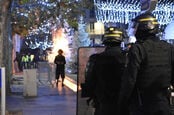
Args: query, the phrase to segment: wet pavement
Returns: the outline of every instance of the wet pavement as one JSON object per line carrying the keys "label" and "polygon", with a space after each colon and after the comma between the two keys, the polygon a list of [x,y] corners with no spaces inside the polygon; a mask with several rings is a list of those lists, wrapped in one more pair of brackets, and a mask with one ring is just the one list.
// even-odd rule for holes
{"label": "wet pavement", "polygon": [[38,89],[38,95],[35,97],[25,97],[21,94],[20,93],[16,94],[12,94],[6,97],[6,109],[10,115],[76,115],[76,101],[77,95],[76,97],[76,92],[74,92],[66,86],[62,87],[60,83],[58,86],[58,89],[54,84],[54,87],[46,86],[39,86]]}
{"label": "wet pavement", "polygon": [[64,80],[65,85],[63,88],[60,80],[58,87],[56,87],[54,73],[54,69],[48,70],[47,68],[43,67],[43,63],[40,70],[38,68],[37,73],[37,96],[33,97],[27,97],[23,96],[24,86],[24,75],[23,73],[19,73],[15,74],[12,76],[11,89],[12,91],[10,95],[6,96],[6,108],[7,114],[5,115],[93,115],[91,112],[94,110],[92,109],[86,105],[86,99],[80,98],[78,99],[76,98],[81,96],[77,96],[77,74],[66,74],[65,81]]}

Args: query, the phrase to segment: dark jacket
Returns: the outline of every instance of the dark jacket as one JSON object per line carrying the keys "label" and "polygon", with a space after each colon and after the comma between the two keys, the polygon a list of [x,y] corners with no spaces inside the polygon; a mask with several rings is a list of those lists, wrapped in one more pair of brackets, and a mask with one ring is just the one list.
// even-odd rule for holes
{"label": "dark jacket", "polygon": [[119,46],[115,47],[106,47],[105,51],[99,54],[92,55],[89,60],[90,60],[94,63],[93,64],[89,64],[89,69],[87,69],[86,78],[85,84],[86,84],[91,94],[91,97],[94,98],[95,102],[97,102],[96,107],[96,115],[108,115],[113,113],[116,109],[115,104],[116,104],[120,88],[121,77],[125,67],[125,54]]}
{"label": "dark jacket", "polygon": [[[172,74],[173,70],[174,58],[173,60],[174,52],[173,46],[164,41],[160,41],[157,37],[151,37],[142,42],[138,42],[132,45],[129,51],[128,56],[129,62],[124,74],[122,81],[122,85],[121,92],[120,92],[118,105],[119,111],[124,111],[124,107],[132,102],[133,104],[138,103],[140,107],[145,106],[147,107],[143,107],[144,111],[149,111],[148,106],[148,105],[152,105],[160,110],[159,104],[155,105],[152,104],[160,102],[163,100],[168,101],[167,98],[167,88],[174,83],[173,80],[173,76]],[[153,109],[155,111],[159,111],[150,107],[152,113]],[[168,106],[168,102],[165,102],[166,106]],[[168,111],[169,107],[165,110]],[[162,115],[167,115],[165,114],[159,114]]]}
{"label": "dark jacket", "polygon": [[64,72],[66,62],[65,57],[66,56],[61,55],[57,55],[55,58],[54,62],[56,65],[56,71],[60,72]]}

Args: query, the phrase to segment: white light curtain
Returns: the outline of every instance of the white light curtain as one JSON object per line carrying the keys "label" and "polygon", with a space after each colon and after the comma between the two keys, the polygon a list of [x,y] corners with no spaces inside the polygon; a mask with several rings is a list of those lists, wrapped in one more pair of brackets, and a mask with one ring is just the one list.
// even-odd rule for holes
{"label": "white light curtain", "polygon": [[[104,23],[112,22],[116,23],[115,22],[127,24],[131,21],[130,20],[137,16],[141,11],[140,4],[141,3],[136,0],[100,0],[94,0],[95,12],[97,21],[100,21]],[[161,25],[165,25],[171,22],[173,18],[174,14],[174,2],[168,1],[170,0],[165,1],[159,0],[154,11],[153,12],[156,17]]]}

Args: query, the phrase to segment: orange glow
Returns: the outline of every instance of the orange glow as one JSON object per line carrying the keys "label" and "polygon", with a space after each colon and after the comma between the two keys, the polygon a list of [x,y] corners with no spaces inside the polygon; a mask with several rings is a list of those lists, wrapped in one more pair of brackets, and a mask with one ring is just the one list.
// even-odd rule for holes
{"label": "orange glow", "polygon": [[77,92],[77,83],[76,83],[67,77],[65,77],[64,82],[65,85],[75,92]]}
{"label": "orange glow", "polygon": [[58,53],[56,52],[60,49],[62,49],[64,52],[64,54],[66,58],[70,57],[70,51],[68,45],[68,41],[65,37],[64,30],[65,29],[61,28],[57,30],[52,32],[52,36],[53,46],[52,52],[49,54],[48,55],[48,60],[49,62],[53,62],[55,57]]}
{"label": "orange glow", "polygon": [[[64,85],[70,89],[75,92],[77,92],[77,85],[76,81],[75,81],[72,79],[66,76],[64,80]],[[56,85],[56,81],[54,80],[51,81],[52,87],[56,88],[57,86]],[[61,92],[62,91],[62,87],[61,84],[63,83],[58,83],[58,91]],[[62,82],[62,79],[59,79],[60,82]]]}

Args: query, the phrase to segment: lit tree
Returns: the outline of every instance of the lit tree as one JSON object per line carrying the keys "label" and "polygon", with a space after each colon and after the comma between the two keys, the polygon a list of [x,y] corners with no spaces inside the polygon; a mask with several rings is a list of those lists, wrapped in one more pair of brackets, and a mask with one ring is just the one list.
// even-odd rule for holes
{"label": "lit tree", "polygon": [[47,26],[48,28],[55,24],[57,25],[57,27],[63,26],[63,23],[60,23],[65,19],[67,20],[69,25],[74,28],[77,28],[78,25],[77,20],[78,15],[84,15],[85,11],[86,8],[90,8],[90,6],[92,6],[90,1],[88,0],[13,0],[13,2],[11,8],[12,22],[13,30],[14,32],[18,32],[23,35],[26,35],[31,33],[31,31],[36,33],[36,29],[40,29],[41,30],[43,26]]}
{"label": "lit tree", "polygon": [[86,25],[84,24],[79,24],[78,35],[78,46],[80,47],[85,46],[89,46],[90,44],[90,40],[89,35],[85,30]]}
{"label": "lit tree", "polygon": [[[38,45],[42,45],[39,43],[46,44],[49,48],[51,44],[49,44],[51,39],[52,29],[56,30],[60,28],[66,28],[67,31],[67,27],[65,27],[64,20],[66,20],[66,21],[70,27],[75,29],[79,26],[77,21],[78,15],[84,15],[86,9],[90,8],[90,6],[92,6],[90,1],[88,0],[13,0],[12,3],[13,1],[11,8],[11,15],[12,19],[11,20],[13,33],[17,33],[26,38],[29,45],[33,48],[38,47]],[[32,42],[34,41],[38,42],[36,43]]]}
{"label": "lit tree", "polygon": [[89,46],[90,44],[90,40],[89,35],[86,31],[86,25],[83,19],[83,16],[80,16],[80,19],[78,23],[78,31],[77,29],[74,33],[74,35],[72,43],[71,52],[72,54],[70,60],[68,71],[73,73],[77,72],[77,58],[78,48],[80,47]]}
{"label": "lit tree", "polygon": [[78,47],[89,46],[90,44],[90,40],[89,35],[86,31],[86,23],[84,21],[83,16],[80,16],[80,19],[78,25],[78,38],[77,43],[78,41],[77,45],[78,43]]}

